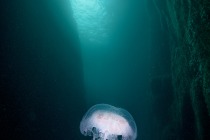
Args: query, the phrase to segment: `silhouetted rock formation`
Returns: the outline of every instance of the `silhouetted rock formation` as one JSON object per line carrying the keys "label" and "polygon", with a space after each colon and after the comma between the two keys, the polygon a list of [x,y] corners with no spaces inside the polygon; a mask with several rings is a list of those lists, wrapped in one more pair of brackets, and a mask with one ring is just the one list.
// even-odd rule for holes
{"label": "silhouetted rock formation", "polygon": [[[210,3],[208,0],[199,1],[187,0],[176,0],[178,1],[170,0],[166,1],[158,0],[152,0],[147,2],[152,16],[156,15],[157,19],[152,18],[150,22],[158,21],[156,27],[158,27],[160,31],[155,34],[166,32],[162,36],[162,38],[167,38],[163,41],[159,41],[161,40],[156,38],[153,40],[158,40],[157,46],[160,46],[151,51],[160,51],[154,59],[159,57],[163,58],[164,56],[168,57],[165,59],[171,60],[169,70],[171,82],[173,88],[169,90],[171,92],[165,92],[164,90],[170,81],[162,79],[166,79],[161,77],[162,72],[157,74],[157,71],[161,71],[158,64],[154,66],[155,70],[152,71],[152,85],[154,97],[154,103],[159,103],[167,101],[170,95],[172,98],[172,104],[168,103],[167,107],[158,109],[158,115],[153,118],[158,119],[154,123],[159,123],[159,127],[162,130],[157,130],[157,137],[162,140],[176,139],[181,139],[185,140],[189,139],[204,140],[210,139],[210,89],[210,47],[209,49],[210,41],[210,21],[209,23]],[[171,49],[166,53],[170,53],[170,55],[162,53],[161,43],[167,44],[164,49]],[[169,121],[166,123],[161,122],[166,117]],[[157,61],[164,63],[160,58]],[[159,90],[161,95],[156,95]],[[160,114],[161,109],[165,109]],[[168,37],[169,42],[166,41]],[[155,30],[155,27],[151,28]],[[167,117],[166,114],[170,114]],[[162,98],[155,98],[160,97]]]}
{"label": "silhouetted rock formation", "polygon": [[84,96],[82,63],[80,58],[79,41],[74,23],[72,19],[70,2],[63,0],[24,0],[20,1],[5,1],[0,3],[1,18],[0,27],[1,44],[0,51],[0,107],[0,126],[1,134],[0,139],[9,140],[16,139],[21,140],[43,140],[52,139],[56,140],[61,139],[80,139],[79,124],[84,108],[85,110]]}

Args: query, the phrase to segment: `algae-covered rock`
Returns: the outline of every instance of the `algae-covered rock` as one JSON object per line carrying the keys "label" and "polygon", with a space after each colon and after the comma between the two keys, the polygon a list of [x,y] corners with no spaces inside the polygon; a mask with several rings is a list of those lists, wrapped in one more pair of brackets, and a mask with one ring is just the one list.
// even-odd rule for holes
{"label": "algae-covered rock", "polygon": [[[161,124],[164,125],[160,128],[164,128],[161,135],[165,135],[166,133],[169,135],[174,133],[170,128],[174,130],[176,135],[174,135],[175,139],[200,139],[198,140],[210,139],[209,131],[210,129],[210,23],[210,19],[209,15],[210,11],[210,1],[206,0],[200,0],[196,1],[192,0],[169,0],[165,1],[157,0],[153,0],[153,2],[158,8],[160,12],[161,19],[167,23],[167,29],[170,41],[169,40],[170,54],[171,54],[169,58],[167,58],[171,60],[171,70],[170,72],[172,76],[173,93],[173,97],[171,105],[171,109],[169,114],[171,121],[169,124]],[[170,139],[166,136],[162,136],[162,139]],[[161,100],[164,101],[164,98]]]}

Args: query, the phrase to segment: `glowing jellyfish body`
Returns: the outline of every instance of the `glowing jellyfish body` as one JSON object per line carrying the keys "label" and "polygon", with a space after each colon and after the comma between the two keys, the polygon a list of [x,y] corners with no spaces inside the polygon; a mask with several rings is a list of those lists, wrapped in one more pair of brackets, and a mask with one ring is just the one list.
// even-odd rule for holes
{"label": "glowing jellyfish body", "polygon": [[134,120],[130,113],[123,109],[119,108],[106,104],[97,104],[90,108],[84,116],[80,124],[80,130],[83,135],[88,136],[92,136],[93,140],[97,139],[104,140],[114,140],[118,139],[127,140],[135,140],[137,136],[137,128]]}

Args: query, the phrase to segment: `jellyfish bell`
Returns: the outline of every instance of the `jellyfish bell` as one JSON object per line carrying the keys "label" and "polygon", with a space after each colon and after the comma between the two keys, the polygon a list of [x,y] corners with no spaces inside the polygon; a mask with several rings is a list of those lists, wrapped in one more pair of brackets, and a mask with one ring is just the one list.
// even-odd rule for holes
{"label": "jellyfish bell", "polygon": [[116,140],[120,139],[125,140],[135,140],[137,136],[137,128],[135,122],[133,118],[129,112],[121,108],[119,108],[106,104],[99,104],[92,106],[83,117],[81,122],[80,123],[80,131],[83,135],[88,136],[92,136],[93,140],[97,139],[104,140]]}

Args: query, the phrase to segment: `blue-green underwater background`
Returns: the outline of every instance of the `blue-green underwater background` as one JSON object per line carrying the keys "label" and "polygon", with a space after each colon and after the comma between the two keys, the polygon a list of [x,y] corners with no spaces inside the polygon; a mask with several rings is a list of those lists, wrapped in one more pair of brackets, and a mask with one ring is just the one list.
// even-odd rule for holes
{"label": "blue-green underwater background", "polygon": [[205,0],[201,2],[179,0],[175,1],[147,0],[27,0],[17,1],[10,1],[0,2],[0,92],[0,140],[79,140],[92,139],[82,135],[79,130],[80,121],[87,110],[95,104],[104,103],[125,109],[134,117],[138,130],[137,140],[209,140],[210,112],[210,74],[209,23],[209,2]]}

